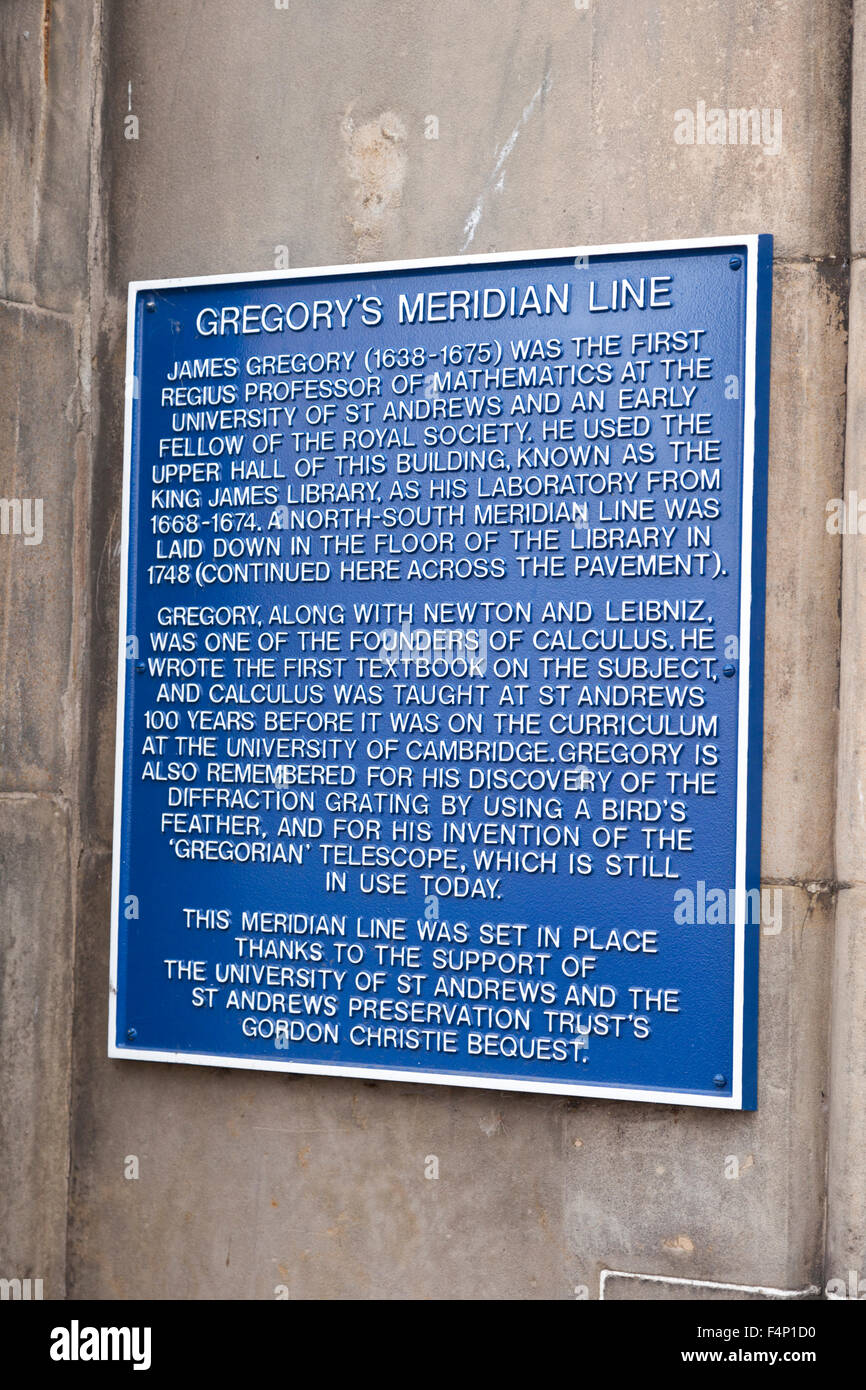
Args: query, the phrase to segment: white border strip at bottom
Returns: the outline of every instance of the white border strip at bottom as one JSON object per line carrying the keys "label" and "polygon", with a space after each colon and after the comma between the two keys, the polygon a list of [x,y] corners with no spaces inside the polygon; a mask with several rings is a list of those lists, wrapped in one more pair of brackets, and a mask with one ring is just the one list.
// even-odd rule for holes
{"label": "white border strip at bottom", "polygon": [[790,1290],[759,1286],[753,1286],[694,1279],[672,1276],[645,1274],[608,1269],[603,1269],[600,1274],[599,1301],[604,1301],[605,1284],[608,1277],[613,1277],[697,1288],[756,1294],[769,1298],[782,1299],[802,1299],[821,1292],[817,1286],[811,1285],[799,1290]]}

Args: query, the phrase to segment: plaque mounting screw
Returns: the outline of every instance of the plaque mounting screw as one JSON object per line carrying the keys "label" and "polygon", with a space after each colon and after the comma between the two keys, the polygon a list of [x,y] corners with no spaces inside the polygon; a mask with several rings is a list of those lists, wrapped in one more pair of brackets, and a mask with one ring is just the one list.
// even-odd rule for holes
{"label": "plaque mounting screw", "polygon": [[146,669],[145,663],[140,661],[136,663],[136,672],[143,673]]}
{"label": "plaque mounting screw", "polygon": [[713,1083],[716,1088],[721,1089],[725,1088],[727,1085],[727,1080],[725,1076],[718,1072],[713,1079]]}
{"label": "plaque mounting screw", "polygon": [[137,1036],[137,1031],[133,1026],[127,1029],[126,1037],[130,1041],[134,1041]]}
{"label": "plaque mounting screw", "polygon": [[726,677],[733,677],[736,673],[736,669],[733,665],[727,664],[723,669],[723,675]]}
{"label": "plaque mounting screw", "polygon": [[155,312],[156,306],[156,301],[152,298],[145,301],[145,307],[148,312]]}
{"label": "plaque mounting screw", "polygon": [[741,268],[742,264],[742,259],[738,256],[732,256],[729,261],[730,268],[733,270],[737,270]]}

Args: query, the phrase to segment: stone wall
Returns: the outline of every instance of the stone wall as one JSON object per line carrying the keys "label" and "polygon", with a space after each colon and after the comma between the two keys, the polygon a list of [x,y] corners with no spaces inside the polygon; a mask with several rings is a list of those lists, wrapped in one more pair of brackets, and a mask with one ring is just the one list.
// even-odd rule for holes
{"label": "stone wall", "polygon": [[[685,1287],[622,1277],[641,1274],[693,1281],[696,1297],[717,1296],[705,1282],[807,1294],[864,1265],[864,838],[859,697],[866,642],[857,599],[865,584],[859,537],[841,539],[826,532],[826,501],[856,486],[863,421],[863,191],[848,175],[863,168],[860,76],[866,19],[860,0],[782,5],[769,0],[399,0],[287,0],[36,2],[8,0],[0,15],[2,252],[0,294],[0,469],[3,495],[44,497],[44,543],[0,536],[5,599],[0,642],[0,931],[3,935],[1,1157],[4,1173],[0,1274],[44,1277],[47,1298],[272,1298],[279,1284],[293,1297],[598,1298],[621,1298],[673,1297]],[[762,940],[759,1111],[746,1113],[114,1061],[105,1058],[126,289],[129,279],[272,269],[280,253],[294,266],[751,232],[775,234],[762,879],[784,896],[783,930]],[[701,103],[781,112],[781,146],[677,144],[677,112]],[[437,1155],[439,1180],[424,1179],[425,1158]],[[139,1157],[139,1179],[124,1178],[126,1156]],[[848,353],[849,276],[854,336]]]}

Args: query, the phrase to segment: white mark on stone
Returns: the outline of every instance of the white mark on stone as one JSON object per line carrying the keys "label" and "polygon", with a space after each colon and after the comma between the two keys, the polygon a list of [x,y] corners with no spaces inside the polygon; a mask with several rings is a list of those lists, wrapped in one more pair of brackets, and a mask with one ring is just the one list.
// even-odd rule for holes
{"label": "white mark on stone", "polygon": [[528,103],[524,106],[521,116],[505,143],[498,153],[493,168],[475,205],[467,218],[464,228],[464,241],[460,249],[464,252],[473,240],[484,210],[486,200],[492,191],[502,192],[504,186],[505,172],[505,165],[513,150],[523,129],[531,118],[538,104],[546,95],[552,85],[552,79],[548,71]]}

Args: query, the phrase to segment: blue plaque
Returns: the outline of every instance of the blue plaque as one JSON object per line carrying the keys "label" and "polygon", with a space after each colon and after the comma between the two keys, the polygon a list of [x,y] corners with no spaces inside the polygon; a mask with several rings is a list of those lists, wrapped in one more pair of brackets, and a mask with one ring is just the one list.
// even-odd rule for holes
{"label": "blue plaque", "polygon": [[130,284],[119,659],[109,1056],[735,1108],[756,1106],[757,961],[760,932],[779,930],[760,893],[761,738],[771,237],[747,236]]}

